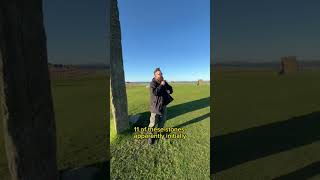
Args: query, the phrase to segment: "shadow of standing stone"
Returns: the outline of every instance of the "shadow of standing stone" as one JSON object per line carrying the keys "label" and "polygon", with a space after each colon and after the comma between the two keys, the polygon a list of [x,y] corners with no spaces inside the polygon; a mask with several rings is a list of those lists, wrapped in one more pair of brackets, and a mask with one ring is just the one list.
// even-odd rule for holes
{"label": "shadow of standing stone", "polygon": [[66,171],[64,171],[61,175],[60,180],[92,180],[96,179],[95,177],[99,174],[101,170],[99,168],[95,167],[81,167],[83,168],[78,168]]}
{"label": "shadow of standing stone", "polygon": [[141,115],[139,114],[135,115],[133,115],[129,117],[129,121],[133,124],[137,123]]}

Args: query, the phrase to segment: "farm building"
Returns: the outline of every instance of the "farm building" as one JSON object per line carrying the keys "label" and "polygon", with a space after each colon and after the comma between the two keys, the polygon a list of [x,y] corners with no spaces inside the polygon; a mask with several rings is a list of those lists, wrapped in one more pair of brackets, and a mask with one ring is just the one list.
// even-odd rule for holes
{"label": "farm building", "polygon": [[285,56],[287,57],[282,57],[281,60],[281,65],[279,74],[288,74],[296,72],[299,70],[298,64],[297,60],[295,56]]}

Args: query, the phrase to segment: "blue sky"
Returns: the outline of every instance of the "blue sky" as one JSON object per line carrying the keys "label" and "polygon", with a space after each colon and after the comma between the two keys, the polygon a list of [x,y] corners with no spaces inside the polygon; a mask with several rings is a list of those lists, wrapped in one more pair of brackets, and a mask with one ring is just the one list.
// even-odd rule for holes
{"label": "blue sky", "polygon": [[124,64],[126,81],[150,81],[153,76],[153,71],[157,66],[162,69],[165,79],[170,81],[193,80],[201,79],[210,80],[210,0],[141,0],[119,0],[119,8],[122,36],[122,43]]}
{"label": "blue sky", "polygon": [[320,56],[319,52],[320,46],[320,20],[319,22],[320,13],[319,9],[320,5],[320,1],[316,0],[300,1],[302,0],[268,0],[264,1],[250,0],[214,0],[213,9],[213,19],[214,27],[213,31],[214,47],[214,62],[241,61],[272,61],[279,60],[281,56],[292,55],[296,55],[301,60],[320,60]]}

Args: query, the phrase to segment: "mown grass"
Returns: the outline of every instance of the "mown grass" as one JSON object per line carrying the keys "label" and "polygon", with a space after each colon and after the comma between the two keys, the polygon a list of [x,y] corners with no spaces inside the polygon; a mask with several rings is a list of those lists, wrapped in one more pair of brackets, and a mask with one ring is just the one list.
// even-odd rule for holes
{"label": "mown grass", "polygon": [[[115,137],[111,144],[111,175],[112,179],[209,179],[210,145],[209,137],[210,133],[210,109],[209,105],[210,99],[210,85],[205,85],[197,86],[194,84],[173,84],[174,91],[173,95],[174,101],[168,107],[168,119],[164,127],[180,127],[186,129],[187,138],[185,140],[181,139],[171,139],[167,141],[159,140],[153,145],[148,145],[146,139],[138,140],[133,138],[134,132],[130,131],[121,135],[117,136],[110,134]],[[148,125],[149,121],[149,89],[144,86],[131,86],[127,88],[129,115],[142,114],[138,124],[144,126]]]}
{"label": "mown grass", "polygon": [[277,178],[281,176],[282,179],[297,179],[320,178],[319,173],[319,168],[315,169],[315,165],[320,163],[320,93],[320,71],[310,71],[300,72],[296,74],[280,76],[276,72],[270,71],[232,71],[228,72],[224,71],[216,71],[214,74],[213,98],[214,108],[214,133],[215,137],[212,142],[211,147],[214,161],[211,163],[216,179],[226,179],[230,180],[243,179],[260,180]]}
{"label": "mown grass", "polygon": [[[69,80],[53,80],[51,84],[57,131],[58,165],[60,170],[64,170],[84,166],[96,166],[100,168],[103,163],[107,160],[107,143],[106,139],[108,134],[107,129],[107,124],[108,118],[106,114],[107,100],[107,79],[105,75],[101,75],[94,77],[86,77]],[[0,132],[1,136],[0,141],[0,177],[7,176],[8,172],[7,165],[5,157],[4,144],[2,136],[2,120],[0,126]]]}

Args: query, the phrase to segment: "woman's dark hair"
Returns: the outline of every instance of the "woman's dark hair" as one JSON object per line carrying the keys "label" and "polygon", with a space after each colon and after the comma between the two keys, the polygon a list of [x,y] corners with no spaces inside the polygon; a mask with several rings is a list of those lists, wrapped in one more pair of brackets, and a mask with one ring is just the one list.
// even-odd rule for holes
{"label": "woman's dark hair", "polygon": [[159,67],[154,70],[154,75],[157,71],[161,71]]}

